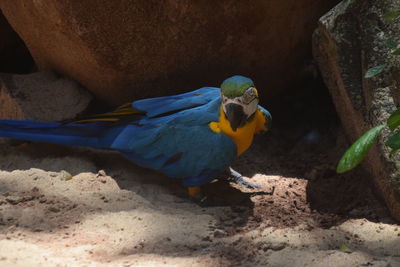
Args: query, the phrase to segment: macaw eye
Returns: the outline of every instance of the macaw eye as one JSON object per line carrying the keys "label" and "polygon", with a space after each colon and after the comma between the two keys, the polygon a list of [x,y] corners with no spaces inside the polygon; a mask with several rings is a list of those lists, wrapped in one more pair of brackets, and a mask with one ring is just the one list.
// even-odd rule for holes
{"label": "macaw eye", "polygon": [[242,98],[244,103],[248,104],[250,103],[257,98],[258,98],[257,90],[253,87],[249,87],[243,95]]}

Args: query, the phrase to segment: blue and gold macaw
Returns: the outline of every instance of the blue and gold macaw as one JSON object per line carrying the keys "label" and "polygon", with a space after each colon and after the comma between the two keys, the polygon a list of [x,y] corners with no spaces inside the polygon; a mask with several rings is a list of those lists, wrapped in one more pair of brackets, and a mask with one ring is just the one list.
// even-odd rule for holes
{"label": "blue and gold macaw", "polygon": [[189,194],[194,196],[199,194],[198,186],[209,182],[224,171],[228,169],[236,182],[250,187],[255,185],[245,182],[240,174],[234,171],[230,166],[235,158],[247,150],[252,143],[254,135],[269,128],[271,123],[271,115],[267,110],[258,105],[259,101],[258,93],[251,79],[241,76],[234,76],[225,80],[220,88],[210,87],[204,87],[194,91],[176,95],[138,100],[120,107],[113,112],[98,115],[67,122],[43,122],[23,120],[0,120],[0,136],[25,140],[67,145],[82,146],[119,151],[130,160],[140,166],[159,171],[169,177],[182,179],[184,186],[189,187]]}

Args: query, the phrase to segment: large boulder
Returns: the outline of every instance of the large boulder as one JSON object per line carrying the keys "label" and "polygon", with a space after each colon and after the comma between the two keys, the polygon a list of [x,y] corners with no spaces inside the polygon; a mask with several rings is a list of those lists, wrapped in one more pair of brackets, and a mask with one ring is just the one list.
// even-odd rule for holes
{"label": "large boulder", "polygon": [[[313,39],[313,53],[318,63],[325,81],[330,90],[337,110],[349,139],[353,142],[371,127],[385,123],[387,118],[400,102],[399,93],[399,78],[400,62],[399,57],[392,54],[390,49],[385,45],[387,40],[393,40],[399,42],[400,21],[388,22],[383,15],[390,11],[399,10],[400,6],[400,0],[345,0],[321,18]],[[373,181],[389,208],[394,218],[400,221],[400,173],[399,158],[389,158],[388,148],[383,145],[388,135],[387,131],[380,136],[378,144],[369,153],[363,165],[372,175]],[[381,74],[369,79],[364,78],[366,71],[370,68],[381,64],[388,64],[388,68]]]}
{"label": "large boulder", "polygon": [[310,56],[310,37],[319,17],[340,0],[334,0],[238,1],[229,0],[219,1],[155,1],[141,0],[137,1],[123,0],[117,2],[104,0],[72,1],[52,1],[14,0],[12,1],[0,1],[0,7],[12,26],[25,42],[40,69],[51,69],[69,76],[78,81],[100,98],[110,103],[117,104],[136,98],[168,94],[184,91],[207,85],[212,86],[219,85],[224,78],[233,74],[242,74],[254,78],[259,88],[268,90],[270,96],[299,80],[305,62]]}

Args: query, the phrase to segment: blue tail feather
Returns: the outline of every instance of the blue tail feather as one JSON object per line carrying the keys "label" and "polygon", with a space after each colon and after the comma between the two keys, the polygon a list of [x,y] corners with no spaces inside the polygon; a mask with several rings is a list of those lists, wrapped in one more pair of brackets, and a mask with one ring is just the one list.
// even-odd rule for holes
{"label": "blue tail feather", "polygon": [[43,142],[56,144],[80,146],[88,146],[98,148],[102,148],[100,140],[98,136],[99,125],[93,125],[93,127],[88,127],[88,124],[83,125],[79,124],[66,124],[54,122],[42,122],[26,120],[0,120],[0,137],[4,137],[29,141]]}

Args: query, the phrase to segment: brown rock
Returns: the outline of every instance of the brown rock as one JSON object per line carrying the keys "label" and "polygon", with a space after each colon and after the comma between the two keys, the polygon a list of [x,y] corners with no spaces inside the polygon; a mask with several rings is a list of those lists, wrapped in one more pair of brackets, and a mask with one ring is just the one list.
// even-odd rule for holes
{"label": "brown rock", "polygon": [[[352,142],[353,142],[369,129],[380,124],[385,124],[388,117],[395,109],[399,102],[398,93],[398,81],[400,66],[399,57],[394,56],[385,44],[385,40],[392,39],[399,42],[400,21],[390,23],[385,20],[383,15],[388,11],[397,10],[400,0],[378,0],[374,1],[354,0],[345,0],[321,18],[318,28],[314,34],[313,41],[313,53],[319,65],[326,84],[329,88],[346,133]],[[393,159],[388,156],[388,149],[383,145],[389,133],[385,132],[379,137],[379,144],[370,151],[363,165],[372,175],[373,181],[395,219],[400,220],[400,173],[399,158]],[[384,63],[390,65],[385,72],[370,79],[363,78],[369,68]]]}
{"label": "brown rock", "polygon": [[41,72],[27,75],[7,74],[0,74],[0,118],[15,119],[26,119],[46,121],[59,121],[73,118],[87,107],[92,97],[75,82],[67,78],[59,76],[51,72]]}
{"label": "brown rock", "polygon": [[110,103],[119,104],[132,99],[169,94],[195,89],[202,86],[218,86],[224,78],[234,74],[240,74],[253,77],[260,89],[267,90],[269,95],[274,95],[281,89],[295,83],[300,79],[305,60],[310,57],[310,37],[319,17],[339,0],[235,1],[231,0],[215,1],[193,1],[185,0],[153,1],[143,0],[139,1],[123,0],[117,2],[104,0],[74,1],[48,1],[15,0],[11,1],[0,1],[0,7],[10,23],[27,45],[40,69],[49,69],[66,74],[79,82],[100,98]]}

